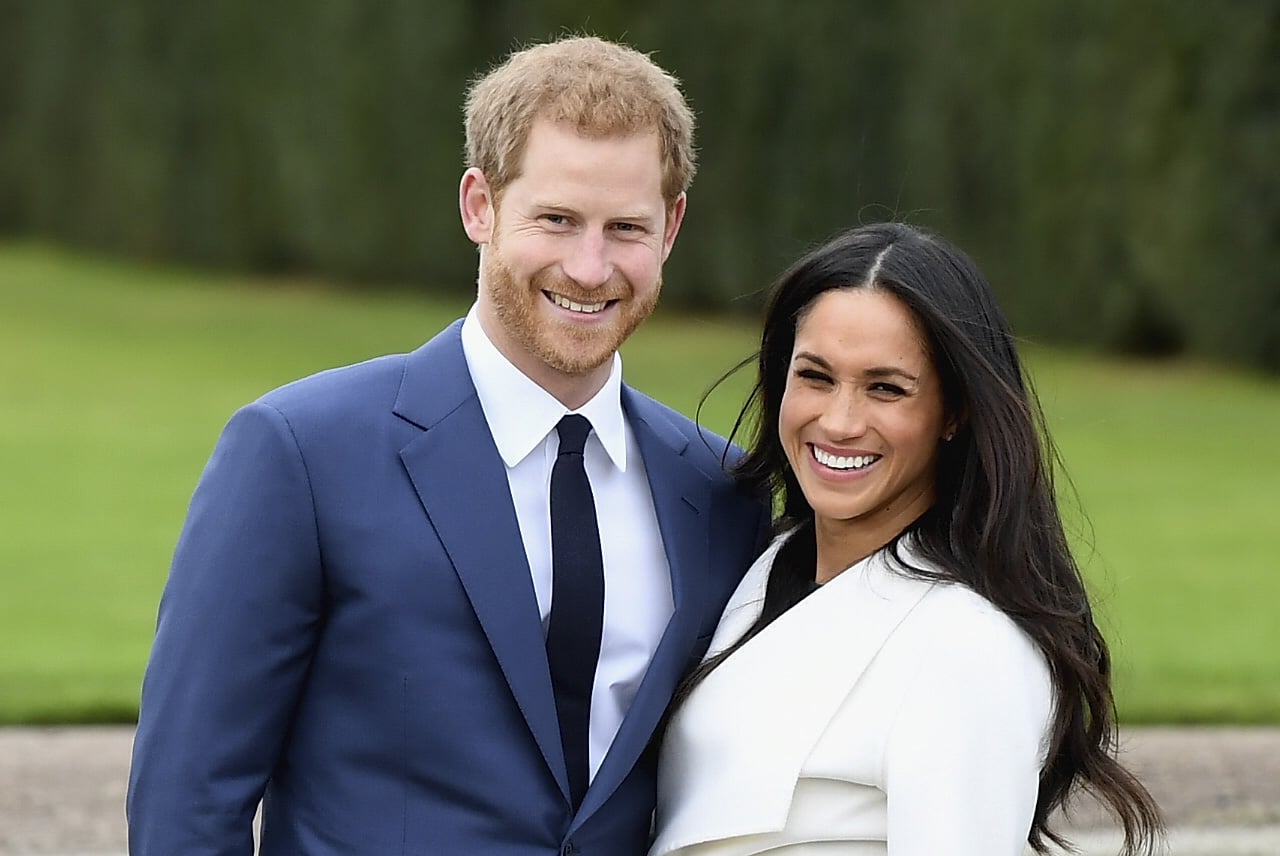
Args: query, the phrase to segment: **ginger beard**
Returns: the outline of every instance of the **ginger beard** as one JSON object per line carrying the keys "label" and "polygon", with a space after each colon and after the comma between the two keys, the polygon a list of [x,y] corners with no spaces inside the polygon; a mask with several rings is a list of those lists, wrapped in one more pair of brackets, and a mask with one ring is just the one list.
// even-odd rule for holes
{"label": "ginger beard", "polygon": [[[662,284],[660,269],[651,287],[638,291],[630,281],[616,272],[607,284],[586,292],[572,280],[549,268],[538,271],[527,281],[521,282],[503,259],[496,239],[487,247],[482,264],[483,282],[490,303],[505,333],[515,345],[555,370],[570,375],[586,374],[604,365],[656,307]],[[589,304],[607,300],[612,303],[602,312],[608,316],[577,324],[563,317],[561,308],[552,304],[545,292],[560,294],[577,302]]]}

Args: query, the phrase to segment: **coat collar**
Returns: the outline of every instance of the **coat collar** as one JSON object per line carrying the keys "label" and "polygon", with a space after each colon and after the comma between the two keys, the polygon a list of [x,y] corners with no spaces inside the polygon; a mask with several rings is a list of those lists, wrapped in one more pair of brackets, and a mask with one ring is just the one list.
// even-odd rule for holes
{"label": "coat collar", "polygon": [[[661,755],[658,815],[661,834],[651,853],[659,856],[698,842],[781,830],[786,824],[792,795],[803,764],[842,703],[881,647],[934,585],[896,571],[883,550],[842,573],[775,621],[727,659],[708,676],[673,719]],[[753,623],[761,611],[769,569],[786,535],[781,537],[758,559],[728,603],[711,651],[727,648]],[[772,735],[768,742],[749,737],[761,733]],[[715,777],[715,788],[708,787],[705,778]]]}

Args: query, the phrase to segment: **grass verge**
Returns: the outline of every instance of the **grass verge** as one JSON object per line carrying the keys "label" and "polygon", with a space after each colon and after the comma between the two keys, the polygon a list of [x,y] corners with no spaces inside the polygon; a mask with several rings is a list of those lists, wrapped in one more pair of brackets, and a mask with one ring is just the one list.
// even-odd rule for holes
{"label": "grass verge", "polygon": [[[127,721],[133,717],[161,586],[190,493],[223,423],[235,408],[275,386],[314,371],[417,345],[466,310],[466,302],[405,294],[361,295],[312,282],[223,276],[108,262],[17,243],[0,249],[0,722]],[[1102,623],[1114,648],[1121,719],[1126,722],[1280,722],[1280,623],[1273,618],[1280,590],[1277,568],[1280,448],[1272,439],[1280,417],[1280,385],[1273,380],[1191,364],[1147,364],[1032,347],[1027,351],[1048,416],[1086,516],[1070,513]],[[754,323],[680,317],[660,311],[623,349],[629,382],[691,415],[711,382],[752,350]],[[751,381],[748,370],[733,377],[708,399],[701,420],[715,430],[727,431]]]}

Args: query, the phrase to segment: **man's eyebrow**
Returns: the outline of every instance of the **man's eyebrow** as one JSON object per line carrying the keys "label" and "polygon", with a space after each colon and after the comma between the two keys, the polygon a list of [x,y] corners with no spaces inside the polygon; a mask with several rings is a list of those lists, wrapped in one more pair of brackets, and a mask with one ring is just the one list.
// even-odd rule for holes
{"label": "man's eyebrow", "polygon": [[[530,208],[541,210],[552,210],[570,213],[577,213],[578,209],[569,203],[557,201],[550,198],[539,199],[535,198],[529,201]],[[659,214],[653,209],[641,208],[610,215],[609,220],[619,220],[623,219],[636,220],[644,220],[653,219]]]}
{"label": "man's eyebrow", "polygon": [[564,203],[547,200],[539,200],[535,199],[530,202],[530,206],[535,209],[542,210],[552,210],[560,212],[572,213],[575,209],[571,206]]}
{"label": "man's eyebrow", "polygon": [[640,211],[633,211],[629,213],[622,213],[610,218],[613,220],[635,220],[646,221],[656,219],[657,213],[650,210],[642,210]]}

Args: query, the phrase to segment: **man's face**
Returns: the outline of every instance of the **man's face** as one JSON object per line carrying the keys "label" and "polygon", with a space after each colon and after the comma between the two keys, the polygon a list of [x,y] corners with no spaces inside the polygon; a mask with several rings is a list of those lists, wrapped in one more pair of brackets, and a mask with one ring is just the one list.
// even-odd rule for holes
{"label": "man's face", "polygon": [[483,328],[502,353],[524,373],[556,395],[563,389],[584,390],[607,377],[611,355],[652,311],[660,295],[662,266],[672,247],[684,210],[683,196],[668,214],[661,192],[661,166],[657,133],[625,137],[587,138],[562,125],[540,120],[531,129],[520,173],[494,201],[480,172],[470,169],[462,185],[463,220],[469,236],[481,246],[479,313]]}

